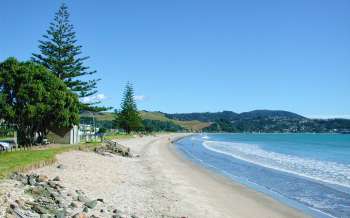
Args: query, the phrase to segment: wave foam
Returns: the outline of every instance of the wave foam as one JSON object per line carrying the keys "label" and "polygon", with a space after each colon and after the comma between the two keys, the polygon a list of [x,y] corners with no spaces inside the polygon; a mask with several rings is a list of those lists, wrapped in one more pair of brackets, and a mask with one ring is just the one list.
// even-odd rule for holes
{"label": "wave foam", "polygon": [[291,155],[283,154],[275,152],[263,150],[259,146],[250,144],[228,142],[210,141],[203,142],[203,146],[208,149],[215,152],[224,154],[255,164],[269,168],[290,173],[320,181],[347,187],[350,187],[350,165],[340,164],[340,163],[310,159],[303,158]]}

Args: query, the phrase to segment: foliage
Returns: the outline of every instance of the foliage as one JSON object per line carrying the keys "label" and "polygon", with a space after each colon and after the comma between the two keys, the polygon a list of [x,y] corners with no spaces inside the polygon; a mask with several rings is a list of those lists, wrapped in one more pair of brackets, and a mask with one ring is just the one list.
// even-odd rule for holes
{"label": "foliage", "polygon": [[230,111],[222,111],[224,112],[209,113],[211,112],[197,113],[185,113],[169,114],[165,114],[165,116],[171,119],[174,119],[182,121],[189,121],[196,120],[204,122],[210,122],[221,119],[230,120],[236,119],[238,116],[238,114],[234,112]]}
{"label": "foliage", "polygon": [[14,131],[15,130],[11,127],[6,125],[1,125],[0,123],[0,137],[3,138],[13,137]]}
{"label": "foliage", "polygon": [[142,128],[142,119],[140,113],[138,112],[134,97],[134,92],[133,87],[129,82],[126,86],[123,99],[121,106],[121,110],[116,112],[115,124],[117,128],[120,128],[124,130],[129,134],[132,131],[140,131]]}
{"label": "foliage", "polygon": [[193,113],[171,114],[165,114],[165,116],[171,119],[174,119],[183,121],[196,120],[206,122],[214,122],[218,120],[224,120],[233,121],[243,119],[250,119],[262,117],[277,118],[288,118],[297,119],[301,119],[305,118],[297,114],[286,111],[272,110],[255,110],[253,111],[241,113],[240,114],[230,111],[216,112],[212,113],[208,112],[200,113]]}
{"label": "foliage", "polygon": [[12,126],[18,132],[18,143],[21,145],[32,145],[34,142],[35,134],[39,134],[39,138],[43,138],[51,127],[68,127],[79,123],[79,118],[78,99],[75,94],[68,90],[64,83],[44,67],[38,64],[31,62],[19,62],[14,58],[10,58],[0,64],[0,119],[3,119],[7,124]]}
{"label": "foliage", "polygon": [[[81,98],[91,96],[97,93],[96,88],[96,84],[98,80],[93,79],[91,80],[82,80],[82,76],[88,76],[97,72],[95,71],[90,71],[88,67],[84,66],[84,61],[90,57],[80,57],[82,46],[76,44],[76,38],[73,26],[69,21],[69,13],[66,5],[62,4],[55,16],[54,21],[50,25],[45,35],[43,35],[44,39],[39,41],[40,54],[33,54],[32,59],[36,62],[41,64],[47,68],[51,72],[64,81],[68,88],[69,88]],[[99,102],[93,102],[89,103],[80,103],[80,110],[99,111],[107,109],[105,108],[96,106]]]}

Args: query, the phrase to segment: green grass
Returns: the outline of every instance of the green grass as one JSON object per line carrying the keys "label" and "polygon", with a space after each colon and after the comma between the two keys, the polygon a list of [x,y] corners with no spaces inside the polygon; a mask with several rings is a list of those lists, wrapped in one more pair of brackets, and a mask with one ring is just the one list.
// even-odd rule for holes
{"label": "green grass", "polygon": [[87,143],[76,145],[65,145],[54,147],[49,147],[41,149],[22,150],[10,152],[6,152],[0,153],[0,179],[5,178],[12,173],[18,171],[22,172],[33,168],[37,168],[46,165],[54,163],[56,159],[55,160],[56,155],[65,152],[72,150],[89,150],[94,148],[100,146],[100,143]]}
{"label": "green grass", "polygon": [[202,122],[197,120],[189,121],[181,121],[167,118],[165,115],[159,112],[149,112],[141,111],[141,115],[143,119],[157,120],[162,121],[167,121],[174,122],[174,123],[183,127],[186,129],[190,130],[197,131],[209,126],[210,124],[206,122]]}

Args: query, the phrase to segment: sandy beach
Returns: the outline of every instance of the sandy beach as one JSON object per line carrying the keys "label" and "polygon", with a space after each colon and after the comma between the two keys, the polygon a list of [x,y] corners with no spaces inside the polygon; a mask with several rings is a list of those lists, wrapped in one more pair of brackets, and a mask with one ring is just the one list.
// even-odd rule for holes
{"label": "sandy beach", "polygon": [[265,195],[231,182],[219,176],[209,173],[186,160],[180,156],[169,141],[181,135],[169,135],[151,136],[121,141],[120,143],[130,147],[132,152],[141,156],[136,158],[126,158],[118,156],[104,156],[91,152],[76,151],[62,154],[58,156],[58,164],[64,165],[63,169],[59,169],[55,166],[49,166],[33,171],[37,173],[47,175],[51,177],[60,176],[63,185],[72,191],[79,189],[83,190],[89,197],[103,198],[106,204],[117,205],[125,213],[129,215],[133,214],[139,217],[270,217],[304,217],[304,215],[296,210],[282,204]]}

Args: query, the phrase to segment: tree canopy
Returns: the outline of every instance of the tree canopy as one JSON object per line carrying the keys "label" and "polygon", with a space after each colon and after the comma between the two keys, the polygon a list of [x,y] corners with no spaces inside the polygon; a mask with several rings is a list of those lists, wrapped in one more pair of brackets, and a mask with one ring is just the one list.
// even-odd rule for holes
{"label": "tree canopy", "polygon": [[121,110],[116,112],[116,117],[115,121],[116,127],[121,128],[127,132],[128,134],[132,131],[138,131],[142,129],[142,119],[140,113],[138,112],[136,103],[134,97],[134,90],[132,84],[128,83],[127,84],[124,93],[123,101],[122,102],[121,106]]}
{"label": "tree canopy", "polygon": [[20,62],[13,58],[9,58],[0,64],[0,118],[13,127],[18,133],[18,143],[21,145],[30,145],[34,143],[35,135],[38,134],[40,138],[45,136],[50,128],[55,127],[70,127],[75,124],[79,124],[79,102],[77,96],[69,90],[63,81],[58,78],[44,67],[36,63],[30,62]]}
{"label": "tree canopy", "polygon": [[[97,93],[96,84],[98,80],[92,79],[87,80],[85,77],[96,73],[96,71],[91,71],[88,67],[84,65],[84,61],[90,57],[81,57],[82,52],[81,50],[82,46],[76,44],[76,34],[73,26],[70,22],[68,9],[66,5],[62,4],[58,11],[55,15],[54,20],[50,25],[45,35],[43,35],[44,40],[39,40],[39,44],[40,54],[33,54],[32,60],[43,65],[45,67],[59,78],[64,81],[67,86],[81,98],[91,96]],[[81,103],[80,106],[80,110],[97,111],[101,111],[107,108],[95,106],[101,102],[95,101],[97,102]]]}

